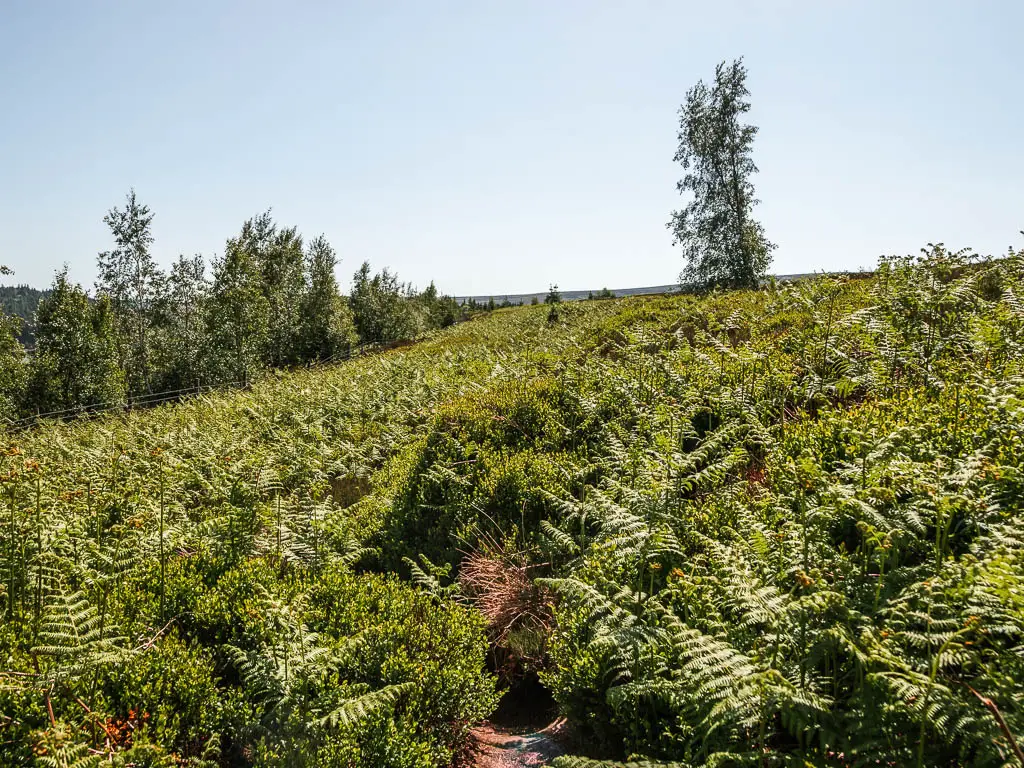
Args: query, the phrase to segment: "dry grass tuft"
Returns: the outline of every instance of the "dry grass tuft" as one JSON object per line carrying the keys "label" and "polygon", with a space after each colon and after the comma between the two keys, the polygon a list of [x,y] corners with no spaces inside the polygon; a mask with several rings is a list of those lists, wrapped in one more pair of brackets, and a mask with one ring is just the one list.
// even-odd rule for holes
{"label": "dry grass tuft", "polygon": [[469,553],[460,567],[459,580],[462,592],[481,612],[488,621],[488,632],[494,648],[499,673],[509,676],[522,667],[538,667],[543,661],[547,639],[553,627],[552,596],[548,590],[535,584],[531,571],[542,566],[529,564],[523,553],[508,553],[496,547]]}

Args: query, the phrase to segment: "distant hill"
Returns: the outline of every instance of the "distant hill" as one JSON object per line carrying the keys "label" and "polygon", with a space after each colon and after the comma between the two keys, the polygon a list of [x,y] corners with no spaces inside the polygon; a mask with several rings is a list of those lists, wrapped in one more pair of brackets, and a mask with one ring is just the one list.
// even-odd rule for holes
{"label": "distant hill", "polygon": [[[472,299],[479,303],[486,303],[492,298],[496,304],[501,304],[507,301],[513,304],[530,304],[535,297],[541,303],[547,295],[547,291],[538,293],[482,295],[472,296],[458,296],[454,299],[459,303],[465,303]],[[680,291],[680,287],[677,283],[665,285],[641,287],[611,289],[611,293],[616,297],[621,297],[639,295],[652,295],[672,293]],[[601,289],[588,290],[560,291],[563,300],[568,301],[587,299],[590,295],[597,296]],[[820,273],[795,273],[775,276],[777,281],[788,281],[808,278]]]}
{"label": "distant hill", "polygon": [[42,291],[26,285],[0,286],[0,310],[6,315],[19,317],[24,321],[19,339],[23,345],[30,346],[34,344],[34,318],[36,309],[41,299],[47,295],[50,291]]}
{"label": "distant hill", "polygon": [[[480,303],[487,303],[492,297],[496,304],[500,304],[506,301],[513,304],[530,304],[535,297],[539,302],[543,302],[548,293],[547,290],[539,293],[515,294],[503,294],[454,297],[458,303],[465,303],[472,299]],[[678,284],[668,285],[618,289],[611,291],[617,297],[633,295],[661,294],[675,292],[679,290]],[[592,293],[595,297],[601,289],[594,290],[560,291],[562,299],[566,301],[581,300],[587,299]]]}

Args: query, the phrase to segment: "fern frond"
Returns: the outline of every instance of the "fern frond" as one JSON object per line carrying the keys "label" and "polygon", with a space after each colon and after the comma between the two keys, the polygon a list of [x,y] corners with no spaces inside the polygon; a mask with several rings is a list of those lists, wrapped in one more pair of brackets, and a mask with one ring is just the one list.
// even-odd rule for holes
{"label": "fern frond", "polygon": [[346,727],[351,726],[379,711],[393,707],[398,700],[415,689],[417,685],[411,681],[388,686],[348,700],[325,716],[320,719],[320,724],[331,727]]}

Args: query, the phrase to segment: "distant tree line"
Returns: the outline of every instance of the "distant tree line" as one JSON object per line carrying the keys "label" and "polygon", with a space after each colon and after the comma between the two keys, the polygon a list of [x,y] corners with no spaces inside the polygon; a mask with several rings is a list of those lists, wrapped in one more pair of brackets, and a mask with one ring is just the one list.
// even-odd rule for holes
{"label": "distant tree line", "polygon": [[[478,300],[474,297],[465,298],[459,306],[471,312],[480,311],[492,311],[499,309],[524,306],[526,298],[521,298],[517,301],[513,301],[507,296],[497,303],[493,297],[489,297],[487,301]],[[602,288],[598,293],[589,290],[586,300],[592,300],[612,298],[616,297],[615,293],[606,288]],[[540,304],[540,298],[535,295],[530,297],[530,305],[536,305]],[[544,304],[551,304],[552,290],[544,299]],[[553,286],[553,291],[557,294],[559,303],[562,299],[561,294],[557,292],[557,286]]]}
{"label": "distant tree line", "polygon": [[[66,266],[57,275],[50,290],[43,292],[4,290],[24,299],[11,316],[0,310],[0,422],[45,413],[94,409],[112,405],[152,402],[204,387],[225,384],[247,385],[262,371],[324,362],[347,356],[356,344],[390,342],[414,338],[426,330],[448,326],[462,318],[466,311],[432,284],[420,293],[386,269],[374,275],[366,262],[355,273],[349,296],[341,294],[335,275],[338,255],[323,235],[306,241],[295,227],[280,227],[267,211],[245,222],[237,235],[228,239],[222,255],[213,259],[211,275],[202,256],[180,256],[167,272],[159,268],[151,252],[153,214],[131,191],[123,208],[112,208],[104,218],[112,234],[113,248],[98,255],[98,273],[93,295],[69,279]],[[30,316],[35,349],[30,355],[22,335]]]}
{"label": "distant tree line", "polygon": [[523,299],[516,302],[511,301],[508,297],[503,298],[501,302],[495,302],[494,297],[489,297],[487,301],[478,301],[475,297],[470,297],[462,302],[460,306],[471,312],[480,311],[492,311],[499,309],[523,306]]}
{"label": "distant tree line", "polygon": [[22,284],[13,286],[0,286],[0,311],[9,316],[20,318],[22,322],[18,339],[24,346],[31,346],[34,342],[34,323],[35,311],[40,300],[45,296],[47,292]]}

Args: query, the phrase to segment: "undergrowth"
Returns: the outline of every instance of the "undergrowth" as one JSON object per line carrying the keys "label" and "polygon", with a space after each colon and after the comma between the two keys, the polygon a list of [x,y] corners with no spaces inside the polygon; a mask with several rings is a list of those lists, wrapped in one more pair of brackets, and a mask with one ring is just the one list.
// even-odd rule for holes
{"label": "undergrowth", "polygon": [[1024,726],[1024,543],[1021,531],[1023,265],[1017,253],[993,262],[933,245],[920,258],[885,259],[871,279],[821,278],[752,291],[562,304],[553,320],[543,307],[506,310],[439,333],[421,344],[323,369],[271,377],[246,392],[205,397],[151,412],[43,427],[8,437],[0,464],[4,682],[0,694],[0,763],[9,764],[446,766],[470,758],[471,729],[494,709],[503,686],[537,673],[573,726],[580,754],[557,765],[1016,765]]}

